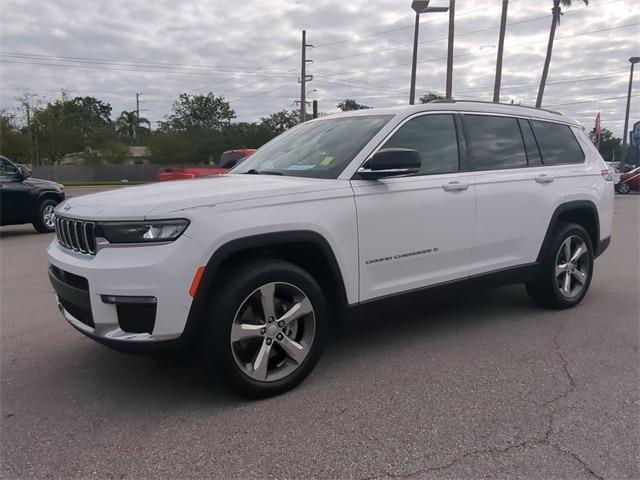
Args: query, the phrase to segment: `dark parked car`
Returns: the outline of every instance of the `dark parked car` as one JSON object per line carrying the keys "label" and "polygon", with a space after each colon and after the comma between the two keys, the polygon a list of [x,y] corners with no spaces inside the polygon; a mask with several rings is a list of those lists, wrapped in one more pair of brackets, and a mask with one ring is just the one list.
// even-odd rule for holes
{"label": "dark parked car", "polygon": [[14,163],[5,157],[0,156],[0,225],[10,225],[32,223],[38,232],[45,233],[54,231],[54,209],[56,205],[64,200],[65,196],[63,186],[55,182],[41,179],[31,178],[31,172],[25,167]]}

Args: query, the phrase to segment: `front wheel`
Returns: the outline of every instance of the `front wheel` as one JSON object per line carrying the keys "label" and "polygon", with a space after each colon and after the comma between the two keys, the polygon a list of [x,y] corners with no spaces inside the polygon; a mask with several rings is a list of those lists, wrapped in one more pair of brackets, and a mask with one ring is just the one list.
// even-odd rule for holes
{"label": "front wheel", "polygon": [[625,182],[621,182],[616,185],[616,191],[621,194],[625,194],[629,193],[631,189],[629,184]]}
{"label": "front wheel", "polygon": [[585,229],[581,225],[564,223],[558,226],[544,258],[540,277],[535,281],[526,284],[527,291],[536,303],[545,307],[557,309],[565,309],[577,305],[585,296],[589,287],[593,273],[594,257],[591,241]]}
{"label": "front wheel", "polygon": [[253,262],[230,271],[222,284],[227,286],[216,295],[209,312],[204,340],[204,351],[206,359],[219,373],[227,385],[239,393],[254,398],[276,395],[296,386],[312,371],[320,356],[325,340],[327,325],[327,308],[322,290],[312,276],[296,265],[289,262],[274,259]]}
{"label": "front wheel", "polygon": [[40,203],[36,209],[35,216],[32,223],[35,229],[40,233],[49,233],[55,231],[55,217],[54,210],[58,202],[52,199],[45,199]]}

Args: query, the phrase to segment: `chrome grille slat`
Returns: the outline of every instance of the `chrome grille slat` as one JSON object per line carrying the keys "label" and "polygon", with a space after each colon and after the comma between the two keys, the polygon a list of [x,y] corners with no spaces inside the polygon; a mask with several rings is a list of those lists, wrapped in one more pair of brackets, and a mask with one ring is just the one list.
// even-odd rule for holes
{"label": "chrome grille slat", "polygon": [[60,245],[65,248],[81,253],[95,255],[96,251],[96,245],[94,231],[94,222],[72,219],[56,216],[55,223],[57,239]]}
{"label": "chrome grille slat", "polygon": [[73,250],[78,250],[74,242],[74,240],[72,234],[71,226],[72,222],[71,220],[66,220],[65,225],[65,231],[67,234],[67,238],[69,239],[69,243],[70,245]]}
{"label": "chrome grille slat", "polygon": [[74,232],[75,232],[78,243],[79,248],[82,253],[88,253],[88,252],[84,238],[83,231],[83,222],[79,221],[75,221],[74,224]]}

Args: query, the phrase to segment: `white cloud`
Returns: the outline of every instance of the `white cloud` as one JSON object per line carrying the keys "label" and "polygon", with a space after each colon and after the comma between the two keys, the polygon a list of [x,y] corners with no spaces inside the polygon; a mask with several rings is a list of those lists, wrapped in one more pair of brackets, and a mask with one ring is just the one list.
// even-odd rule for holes
{"label": "white cloud", "polygon": [[[374,107],[407,102],[414,17],[408,1],[274,0],[176,2],[169,0],[110,1],[62,0],[44,3],[33,0],[4,0],[0,38],[0,106],[14,108],[16,94],[29,89],[47,100],[63,87],[78,95],[93,95],[113,104],[114,113],[135,107],[135,92],[142,92],[144,114],[154,120],[160,120],[180,92],[223,94],[230,100],[240,120],[254,120],[278,109],[291,108],[299,93],[300,29],[306,28],[309,42],[317,46],[308,53],[315,62],[307,67],[315,80],[309,84],[310,99],[318,99],[322,111],[333,111],[339,100],[349,96]],[[636,0],[592,0],[587,8],[577,4],[566,11],[558,31],[544,104],[556,105],[625,96],[628,76],[628,57],[640,54],[640,6]],[[457,0],[453,96],[486,100],[491,99],[501,1]],[[502,99],[534,103],[543,62],[550,20],[551,1],[510,0],[503,75]],[[444,90],[446,57],[447,14],[428,14],[421,23],[417,92]],[[621,135],[625,100],[617,99],[556,107],[590,125],[596,112],[601,111],[604,126]],[[640,96],[632,100],[632,118],[640,119]],[[433,4],[446,4],[446,0],[433,0]],[[32,58],[16,54],[44,55]]]}

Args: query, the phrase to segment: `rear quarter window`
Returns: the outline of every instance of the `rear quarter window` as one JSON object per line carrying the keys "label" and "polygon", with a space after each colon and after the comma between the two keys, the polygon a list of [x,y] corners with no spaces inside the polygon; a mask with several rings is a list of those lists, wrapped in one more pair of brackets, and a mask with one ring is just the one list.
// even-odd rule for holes
{"label": "rear quarter window", "polygon": [[585,156],[574,134],[569,126],[565,125],[548,122],[532,120],[531,123],[540,151],[543,163],[547,165],[576,164],[584,162]]}

